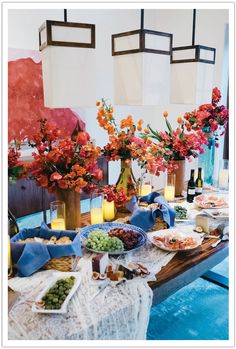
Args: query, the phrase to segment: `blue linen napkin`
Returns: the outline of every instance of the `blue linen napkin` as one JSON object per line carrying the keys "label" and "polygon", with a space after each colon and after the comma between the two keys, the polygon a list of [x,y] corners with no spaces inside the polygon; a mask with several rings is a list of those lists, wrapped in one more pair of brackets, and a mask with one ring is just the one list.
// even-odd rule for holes
{"label": "blue linen napkin", "polygon": [[131,224],[139,227],[146,231],[148,231],[155,224],[157,216],[161,218],[168,224],[168,228],[174,226],[174,223],[176,214],[174,209],[169,206],[167,202],[162,195],[156,192],[153,192],[148,195],[141,197],[140,200],[142,202],[147,202],[148,204],[155,203],[159,204],[160,208],[148,210],[141,209],[138,205],[138,199],[135,195],[131,199],[127,204],[126,207],[132,214],[130,221]]}
{"label": "blue linen napkin", "polygon": [[[66,256],[82,256],[81,247],[79,234],[74,231],[70,231],[50,230],[44,222],[42,224],[40,229],[23,229],[11,239],[11,253],[13,264],[17,264],[18,276],[28,276],[32,274],[41,268],[46,263],[51,259]],[[46,239],[51,239],[49,238],[56,235],[57,239],[64,236],[69,236],[72,241],[72,244],[63,244],[59,245],[39,243],[37,242],[22,243],[16,242],[20,239],[24,240],[24,239],[32,237],[38,237]]]}

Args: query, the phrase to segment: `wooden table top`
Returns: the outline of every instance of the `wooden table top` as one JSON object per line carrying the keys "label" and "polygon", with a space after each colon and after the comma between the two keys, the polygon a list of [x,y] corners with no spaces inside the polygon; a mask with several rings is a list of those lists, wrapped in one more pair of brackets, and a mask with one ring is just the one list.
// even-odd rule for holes
{"label": "wooden table top", "polygon": [[[149,282],[150,287],[154,290],[159,289],[163,286],[163,291],[165,288],[165,295],[160,296],[161,300],[162,300],[182,287],[186,285],[222,261],[228,254],[228,241],[223,241],[214,248],[210,246],[217,240],[212,238],[208,239],[205,239],[200,247],[191,251],[178,252],[172,260],[165,266],[161,270],[156,276],[157,281]],[[82,214],[82,226],[90,225],[90,213],[85,213],[87,214]],[[171,282],[178,279],[178,285],[171,286]],[[124,214],[119,214],[119,217],[124,216]],[[168,292],[166,289],[167,286]],[[159,302],[159,299],[156,301]],[[183,276],[188,275],[185,277]]]}

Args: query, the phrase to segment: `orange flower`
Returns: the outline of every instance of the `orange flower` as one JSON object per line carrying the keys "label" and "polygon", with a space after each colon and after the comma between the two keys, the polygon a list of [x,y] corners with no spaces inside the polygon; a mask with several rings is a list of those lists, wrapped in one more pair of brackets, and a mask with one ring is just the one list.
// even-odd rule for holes
{"label": "orange flower", "polygon": [[96,104],[96,106],[100,106],[100,101],[97,101]]}
{"label": "orange flower", "polygon": [[114,127],[111,125],[109,125],[107,130],[109,135],[113,135],[115,130],[114,131]]}
{"label": "orange flower", "polygon": [[145,128],[144,131],[146,134],[149,134],[150,132],[148,128]]}
{"label": "orange flower", "polygon": [[163,115],[166,119],[168,117],[168,113],[169,112],[165,111],[164,110]]}
{"label": "orange flower", "polygon": [[184,123],[183,122],[183,120],[181,116],[180,116],[177,118],[177,122],[180,124]]}
{"label": "orange flower", "polygon": [[142,127],[143,126],[139,125],[138,124],[137,129],[140,133],[142,131]]}

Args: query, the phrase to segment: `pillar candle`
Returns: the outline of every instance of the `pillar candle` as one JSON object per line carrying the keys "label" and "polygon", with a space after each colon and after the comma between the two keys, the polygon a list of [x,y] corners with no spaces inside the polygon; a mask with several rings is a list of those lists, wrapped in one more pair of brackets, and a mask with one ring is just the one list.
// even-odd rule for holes
{"label": "pillar candle", "polygon": [[219,187],[220,189],[224,189],[227,190],[228,188],[229,173],[228,169],[220,169],[219,174]]}
{"label": "pillar candle", "polygon": [[173,186],[165,186],[164,191],[164,196],[167,201],[173,201],[175,197],[175,187]]}
{"label": "pillar candle", "polygon": [[152,192],[152,188],[151,184],[143,184],[142,186],[141,184],[140,194],[141,196],[145,196],[151,193]]}
{"label": "pillar candle", "polygon": [[107,200],[103,200],[103,216],[105,221],[112,221],[115,217],[115,210],[114,201],[108,202]]}
{"label": "pillar candle", "polygon": [[96,207],[91,209],[91,224],[98,224],[103,223],[103,209],[100,207]]}

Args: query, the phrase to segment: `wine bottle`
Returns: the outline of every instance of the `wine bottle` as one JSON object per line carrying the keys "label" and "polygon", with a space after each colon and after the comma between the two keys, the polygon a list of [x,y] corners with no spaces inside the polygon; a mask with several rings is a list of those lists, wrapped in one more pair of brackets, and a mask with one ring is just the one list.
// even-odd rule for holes
{"label": "wine bottle", "polygon": [[203,188],[202,172],[202,168],[198,168],[198,176],[195,183],[195,194],[196,196],[202,194]]}
{"label": "wine bottle", "polygon": [[194,169],[192,169],[191,172],[190,180],[188,181],[187,192],[187,202],[191,203],[191,201],[192,203],[195,195],[195,188],[194,173]]}
{"label": "wine bottle", "polygon": [[8,231],[10,238],[11,238],[19,232],[19,228],[18,226],[15,218],[11,211],[8,208]]}

